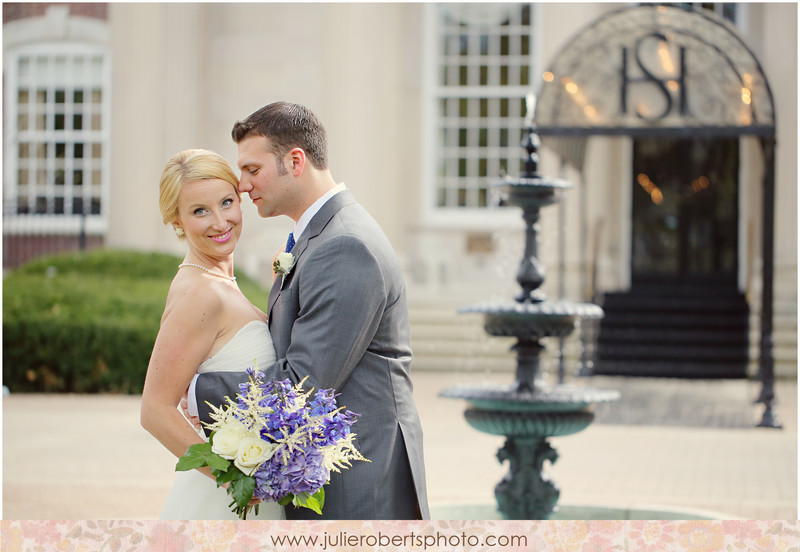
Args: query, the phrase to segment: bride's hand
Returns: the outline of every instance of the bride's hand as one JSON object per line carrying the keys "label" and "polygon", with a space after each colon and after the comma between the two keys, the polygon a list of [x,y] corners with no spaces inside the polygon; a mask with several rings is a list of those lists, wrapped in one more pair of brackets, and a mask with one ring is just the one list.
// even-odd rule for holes
{"label": "bride's hand", "polygon": [[187,389],[180,401],[181,410],[184,416],[190,424],[194,426],[196,430],[202,431],[202,428],[199,417],[195,416],[191,416],[188,410],[188,389]]}

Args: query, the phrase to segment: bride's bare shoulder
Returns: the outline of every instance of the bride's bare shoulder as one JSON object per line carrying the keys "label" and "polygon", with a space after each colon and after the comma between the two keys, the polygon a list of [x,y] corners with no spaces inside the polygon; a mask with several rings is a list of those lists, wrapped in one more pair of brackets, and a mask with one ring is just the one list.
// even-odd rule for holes
{"label": "bride's bare shoulder", "polygon": [[170,316],[186,317],[200,317],[207,319],[220,313],[224,305],[222,296],[215,281],[199,276],[177,274],[170,286],[162,319],[162,324]]}

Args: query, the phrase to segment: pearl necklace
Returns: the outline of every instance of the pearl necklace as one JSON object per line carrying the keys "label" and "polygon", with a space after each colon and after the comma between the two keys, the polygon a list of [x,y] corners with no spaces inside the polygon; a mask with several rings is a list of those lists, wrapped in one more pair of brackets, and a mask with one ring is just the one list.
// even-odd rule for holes
{"label": "pearl necklace", "polygon": [[236,282],[236,276],[229,276],[212,270],[200,265],[192,263],[185,262],[178,265],[178,268],[189,266],[198,268],[207,272],[212,275],[219,277],[224,278],[233,282]]}

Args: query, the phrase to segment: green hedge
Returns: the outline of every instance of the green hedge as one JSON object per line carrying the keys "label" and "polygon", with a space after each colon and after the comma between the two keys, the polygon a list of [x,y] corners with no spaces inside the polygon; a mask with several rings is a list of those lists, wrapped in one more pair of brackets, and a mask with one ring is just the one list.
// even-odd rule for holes
{"label": "green hedge", "polygon": [[[181,259],[171,255],[100,249],[81,253],[72,253],[40,258],[5,275],[3,283],[3,383],[13,392],[139,393],[142,389],[147,366],[159,325],[170,283]],[[263,310],[266,306],[267,290],[237,271],[237,281],[244,294]]]}

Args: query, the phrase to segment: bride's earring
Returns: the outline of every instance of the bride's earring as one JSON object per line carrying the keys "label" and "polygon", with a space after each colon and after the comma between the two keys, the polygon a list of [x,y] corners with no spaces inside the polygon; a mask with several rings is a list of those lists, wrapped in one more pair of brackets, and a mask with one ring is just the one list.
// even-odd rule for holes
{"label": "bride's earring", "polygon": [[175,227],[174,229],[177,236],[179,237],[183,237],[185,233],[183,229],[179,227]]}

